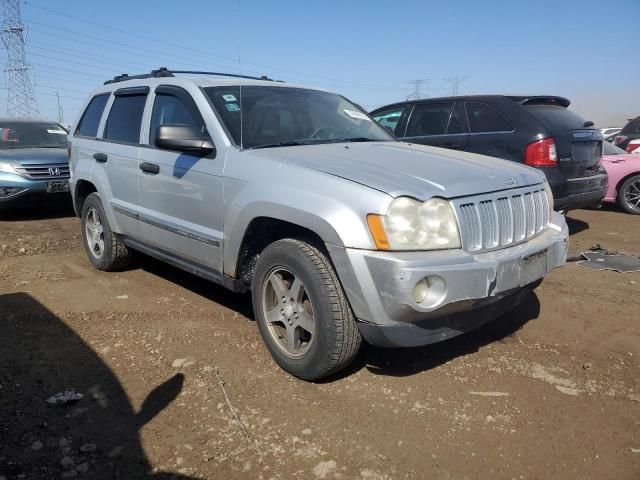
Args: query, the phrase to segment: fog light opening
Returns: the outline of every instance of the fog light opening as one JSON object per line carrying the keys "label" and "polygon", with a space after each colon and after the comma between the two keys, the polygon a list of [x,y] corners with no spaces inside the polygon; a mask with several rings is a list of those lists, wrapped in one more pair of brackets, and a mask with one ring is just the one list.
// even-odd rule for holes
{"label": "fog light opening", "polygon": [[415,286],[413,292],[413,297],[415,302],[420,305],[427,308],[433,308],[440,304],[444,299],[446,295],[446,285],[444,279],[435,275],[422,278]]}
{"label": "fog light opening", "polygon": [[3,197],[8,197],[16,194],[22,191],[23,189],[19,187],[0,187],[0,198]]}

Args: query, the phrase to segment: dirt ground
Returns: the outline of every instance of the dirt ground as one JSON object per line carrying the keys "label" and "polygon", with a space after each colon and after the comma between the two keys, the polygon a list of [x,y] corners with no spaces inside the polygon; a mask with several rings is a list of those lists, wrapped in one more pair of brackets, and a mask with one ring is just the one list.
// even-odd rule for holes
{"label": "dirt ground", "polygon": [[[52,204],[44,211],[33,208],[5,215],[0,222],[0,478],[112,478],[301,479],[441,479],[640,479],[640,273],[596,272],[571,264],[552,273],[519,309],[474,332],[440,344],[417,349],[387,350],[365,346],[351,369],[322,383],[305,383],[286,374],[274,364],[260,340],[247,295],[237,295],[141,255],[130,270],[115,274],[93,270],[81,245],[79,222],[68,208]],[[571,251],[575,253],[599,243],[607,248],[640,255],[640,218],[610,210],[571,212]],[[53,407],[45,399],[70,387],[85,396],[78,403]]]}

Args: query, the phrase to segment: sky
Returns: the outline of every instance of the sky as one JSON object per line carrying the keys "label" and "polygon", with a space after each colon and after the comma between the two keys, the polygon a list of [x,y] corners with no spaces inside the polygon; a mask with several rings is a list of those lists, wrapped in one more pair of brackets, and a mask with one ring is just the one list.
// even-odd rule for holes
{"label": "sky", "polygon": [[[72,123],[89,91],[118,73],[144,73],[161,66],[177,69],[196,69],[260,75],[333,90],[369,109],[402,100],[415,92],[411,80],[429,80],[421,85],[422,96],[434,97],[452,94],[451,79],[460,78],[459,94],[552,94],[571,99],[573,110],[600,127],[623,126],[629,118],[640,115],[640,66],[628,44],[635,43],[640,22],[640,0],[493,1],[393,1],[187,0],[124,1],[66,0],[62,2],[31,0],[21,3],[23,21],[28,27],[26,54],[41,115],[52,120],[58,120],[57,92],[61,100],[65,124]],[[6,112],[6,84],[0,91],[0,116]],[[0,61],[6,62],[6,50],[2,49]]]}

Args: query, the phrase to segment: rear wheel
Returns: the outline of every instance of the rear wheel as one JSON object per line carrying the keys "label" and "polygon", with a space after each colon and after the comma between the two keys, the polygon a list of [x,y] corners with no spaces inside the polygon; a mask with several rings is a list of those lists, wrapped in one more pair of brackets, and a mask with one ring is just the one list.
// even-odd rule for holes
{"label": "rear wheel", "polygon": [[130,262],[131,254],[129,250],[117,237],[112,231],[109,224],[102,205],[99,195],[96,193],[92,193],[85,200],[83,204],[81,217],[82,231],[85,249],[90,260],[94,267],[100,270],[109,271],[124,269]]}
{"label": "rear wheel", "polygon": [[306,242],[286,238],[269,245],[260,255],[252,283],[252,292],[254,311],[262,338],[275,361],[286,371],[304,380],[316,380],[338,371],[349,365],[359,350],[361,339],[354,317],[334,270],[325,254]]}
{"label": "rear wheel", "polygon": [[634,175],[623,182],[618,192],[618,202],[623,209],[629,213],[633,214],[640,215],[640,174],[638,175]]}

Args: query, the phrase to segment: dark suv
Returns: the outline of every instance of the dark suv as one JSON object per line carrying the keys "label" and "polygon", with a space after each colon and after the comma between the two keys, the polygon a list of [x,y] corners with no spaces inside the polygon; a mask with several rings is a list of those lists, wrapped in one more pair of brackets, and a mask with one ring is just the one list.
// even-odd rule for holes
{"label": "dark suv", "polygon": [[640,147],[640,115],[634,119],[631,119],[619,133],[615,137],[614,141],[615,145],[629,153],[633,152]]}
{"label": "dark suv", "polygon": [[556,210],[562,211],[597,205],[605,195],[607,186],[607,176],[601,164],[603,138],[599,130],[592,128],[594,123],[586,121],[567,108],[571,102],[566,98],[552,96],[529,96],[482,95],[439,98],[401,102],[376,109],[371,114],[375,120],[403,141],[472,152],[519,162],[542,170],[546,175],[553,192]]}

